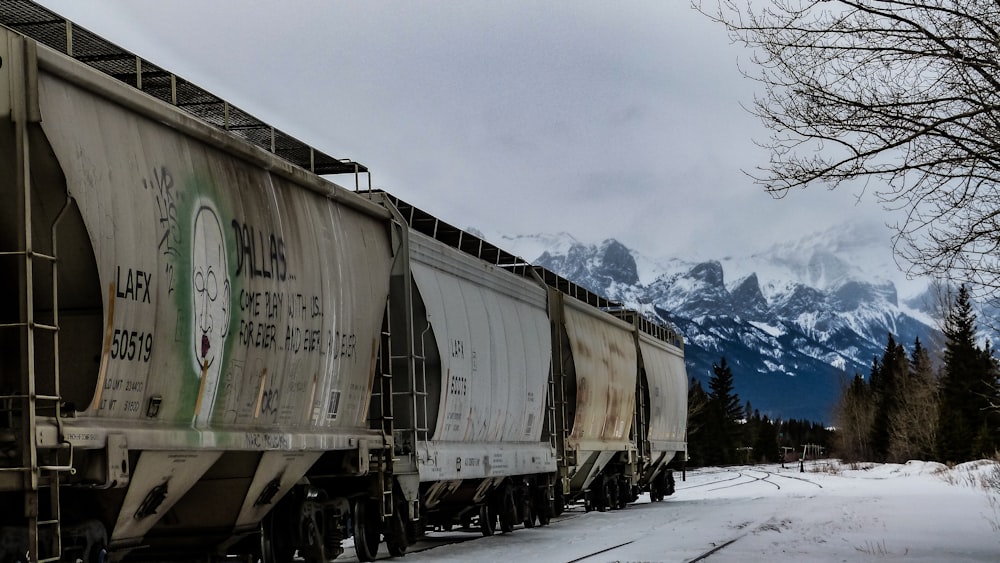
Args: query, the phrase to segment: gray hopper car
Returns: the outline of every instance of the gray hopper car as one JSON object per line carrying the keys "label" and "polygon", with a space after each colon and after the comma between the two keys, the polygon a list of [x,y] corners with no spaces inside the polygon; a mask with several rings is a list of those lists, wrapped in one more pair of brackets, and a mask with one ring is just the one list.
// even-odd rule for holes
{"label": "gray hopper car", "polygon": [[[687,385],[681,340],[675,333],[432,217],[384,192],[343,189],[318,174],[365,171],[359,164],[329,158],[169,74],[24,0],[0,5],[0,68],[0,429],[0,561],[165,561],[243,556],[262,561],[330,561],[343,552],[342,541],[352,536],[359,559],[372,560],[382,540],[395,556],[432,527],[475,526],[485,534],[546,523],[571,502],[599,510],[623,507],[645,490],[657,501],[673,491],[668,463],[685,450]],[[99,65],[124,58],[133,73],[112,73]],[[38,30],[62,27],[61,42]]]}

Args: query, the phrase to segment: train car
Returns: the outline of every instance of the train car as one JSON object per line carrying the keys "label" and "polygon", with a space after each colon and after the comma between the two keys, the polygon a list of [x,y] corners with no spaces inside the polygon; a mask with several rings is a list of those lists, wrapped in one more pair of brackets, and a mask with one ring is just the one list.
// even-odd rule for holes
{"label": "train car", "polygon": [[[551,353],[545,291],[536,281],[524,278],[452,246],[411,226],[404,247],[405,258],[393,278],[391,304],[394,444],[396,461],[393,472],[409,504],[411,520],[421,519],[422,527],[478,526],[484,535],[492,535],[497,528],[508,533],[516,523],[547,523],[556,458],[552,445],[543,435]],[[442,225],[435,218],[384,192],[376,195],[390,208],[400,210],[400,220],[410,226],[423,220]]]}
{"label": "train car", "polygon": [[610,311],[613,315],[633,325],[639,354],[634,431],[639,469],[634,483],[639,492],[648,492],[652,501],[660,501],[675,491],[672,471],[666,468],[679,453],[683,462],[686,455],[687,411],[687,379],[683,353],[683,339],[675,331],[652,322],[633,310],[621,309]]}
{"label": "train car", "polygon": [[556,403],[564,406],[557,415],[556,432],[564,463],[560,469],[561,488],[557,500],[557,513],[565,503],[582,500],[587,509],[605,510],[622,507],[632,499],[631,478],[635,473],[637,448],[633,436],[634,409],[636,404],[637,352],[634,342],[634,327],[604,311],[554,289],[549,289],[549,312],[556,351],[553,357],[553,372]]}
{"label": "train car", "polygon": [[[5,1],[1,10],[6,25],[29,30],[98,67],[107,66],[114,78],[3,26],[0,32],[0,433],[0,560],[207,558],[224,553],[267,553],[265,559],[289,559],[293,549],[312,561],[329,560],[340,552],[339,540],[382,516],[373,502],[382,490],[391,439],[370,424],[368,415],[392,265],[397,255],[401,228],[386,209],[275,156],[281,150],[315,172],[355,171],[359,166],[314,152],[272,128],[261,128],[245,113],[29,3]],[[266,130],[272,151],[263,150],[242,137]],[[264,521],[280,500],[283,518]],[[177,107],[185,104],[200,114],[198,119]]]}

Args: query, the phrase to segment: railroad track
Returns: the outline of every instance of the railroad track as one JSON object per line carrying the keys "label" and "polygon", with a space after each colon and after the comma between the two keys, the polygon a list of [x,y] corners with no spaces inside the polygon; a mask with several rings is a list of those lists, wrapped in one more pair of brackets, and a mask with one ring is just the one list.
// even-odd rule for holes
{"label": "railroad track", "polygon": [[[742,468],[733,476],[697,484],[677,489],[678,491],[698,487],[709,487],[743,479],[738,482],[714,487],[706,490],[713,491],[764,482],[775,487],[780,490],[782,486],[775,480],[784,479],[811,485],[821,489],[822,485],[806,478],[759,469]],[[713,543],[711,548],[693,558],[684,563],[697,563],[703,561],[718,552],[730,546],[748,535],[753,530],[748,530],[736,536],[722,540]],[[756,476],[751,473],[759,473],[763,476]]]}
{"label": "railroad track", "polygon": [[[821,485],[809,479],[760,469],[742,468],[738,470],[730,470],[723,472],[713,472],[708,474],[723,473],[727,475],[735,471],[735,474],[727,477],[710,481],[684,486],[680,486],[676,488],[678,492],[691,489],[705,487],[714,487],[707,490],[711,491],[753,484],[760,482],[765,482],[776,487],[779,491],[782,487],[772,479],[787,479],[807,483],[822,489]],[[727,483],[741,479],[745,480],[727,485],[715,486],[721,483]],[[765,476],[759,478],[751,473],[760,473]]]}
{"label": "railroad track", "polygon": [[[745,467],[699,472],[688,475],[706,481],[676,487],[677,492],[700,488],[707,492],[765,483],[779,490],[790,487],[795,491],[795,485],[823,488],[821,484],[807,478],[768,470]],[[477,528],[467,529],[457,528],[447,532],[443,531],[428,532],[427,536],[409,548],[408,553],[422,553],[441,547],[459,544],[483,538]],[[698,563],[744,538],[766,522],[748,522],[735,536],[725,537],[708,544],[709,548],[692,559],[688,559],[685,563]],[[579,555],[566,563],[585,563],[610,560],[614,560],[613,552],[640,540],[623,538],[613,538],[618,540],[584,555]],[[559,516],[552,519],[550,525],[557,525],[586,516],[584,508],[573,506]],[[347,551],[342,557],[350,561],[354,555],[353,548],[348,547]],[[378,560],[389,558],[384,552],[379,555]]]}
{"label": "railroad track", "polygon": [[[440,547],[456,545],[484,538],[478,528],[462,528],[458,527],[448,531],[430,531],[421,539],[407,548],[407,554],[414,554],[429,551]],[[556,525],[582,517],[587,514],[582,507],[573,506],[566,509],[564,513],[551,519],[549,526]],[[345,542],[345,553],[337,559],[346,563],[358,561],[353,545]],[[610,547],[575,560],[573,561],[582,561],[599,554],[633,542]],[[378,560],[390,558],[383,550],[378,556]],[[521,529],[516,527],[515,533]]]}

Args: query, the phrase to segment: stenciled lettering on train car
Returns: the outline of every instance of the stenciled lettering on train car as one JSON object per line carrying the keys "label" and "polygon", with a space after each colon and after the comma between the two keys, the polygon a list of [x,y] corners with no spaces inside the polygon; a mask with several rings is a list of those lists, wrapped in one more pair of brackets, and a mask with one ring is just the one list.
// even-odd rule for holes
{"label": "stenciled lettering on train car", "polygon": [[[178,217],[180,198],[172,176],[165,167],[157,167],[141,180],[142,193],[148,194],[152,201],[153,214],[151,224],[156,226],[156,256],[167,256],[163,270],[152,261],[145,261],[144,265],[131,262],[146,260],[148,256],[124,254],[119,258],[124,262],[115,264],[109,297],[114,302],[109,304],[105,337],[105,355],[102,361],[99,383],[94,398],[93,408],[104,414],[137,417],[141,411],[155,343],[155,297],[161,284],[172,293],[175,272],[173,260],[180,255],[182,238]],[[124,368],[115,366],[126,364]]]}

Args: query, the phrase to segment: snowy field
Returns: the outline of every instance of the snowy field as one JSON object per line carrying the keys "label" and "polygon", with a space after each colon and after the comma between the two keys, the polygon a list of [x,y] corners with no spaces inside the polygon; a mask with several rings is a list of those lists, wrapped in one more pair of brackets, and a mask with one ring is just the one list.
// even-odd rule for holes
{"label": "snowy field", "polygon": [[[649,503],[646,496],[624,510],[601,513],[570,510],[548,527],[516,528],[513,533],[484,538],[477,532],[434,533],[401,560],[411,563],[435,561],[458,562],[698,562],[822,562],[889,561],[925,562],[1000,562],[1000,494],[986,489],[985,482],[993,477],[995,464],[987,461],[964,464],[950,470],[937,463],[911,462],[904,464],[848,466],[826,461],[806,462],[804,473],[790,463],[785,470],[777,465],[705,469],[688,472],[686,482],[678,478],[676,494],[659,503]],[[378,559],[389,559],[383,544]],[[342,558],[353,560],[353,550],[349,548]]]}

